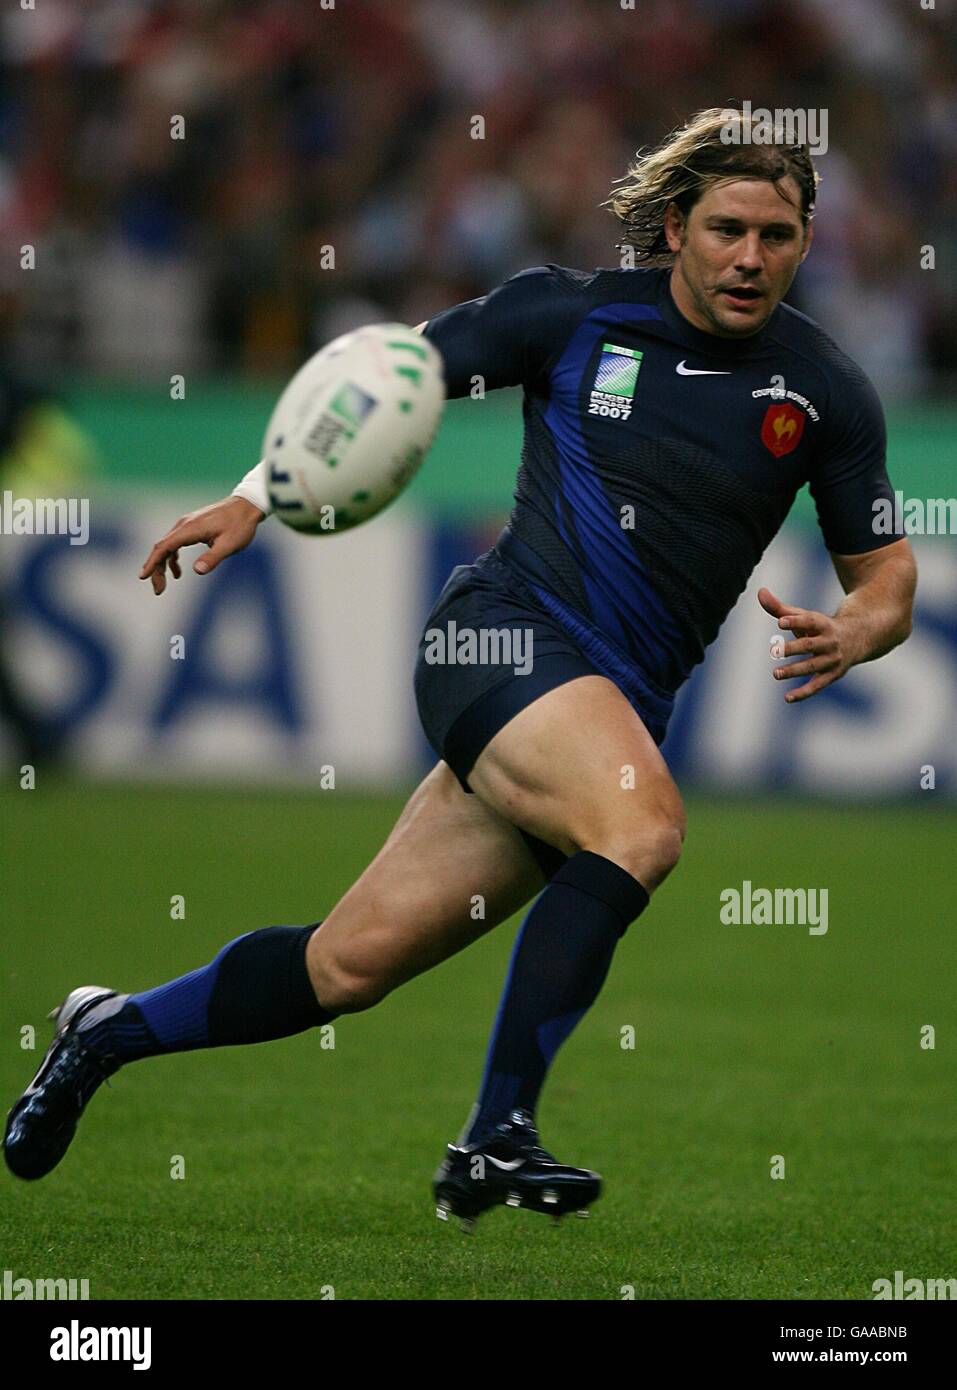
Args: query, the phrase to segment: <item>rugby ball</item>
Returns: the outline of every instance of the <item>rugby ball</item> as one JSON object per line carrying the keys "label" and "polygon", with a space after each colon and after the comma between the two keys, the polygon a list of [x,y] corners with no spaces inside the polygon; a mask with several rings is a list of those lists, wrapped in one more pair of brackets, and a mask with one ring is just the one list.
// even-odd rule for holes
{"label": "rugby ball", "polygon": [[270,501],[276,516],[289,527],[311,534],[335,534],[359,525],[377,514],[402,491],[419,467],[434,438],[445,399],[443,365],[439,352],[415,330],[403,324],[378,324],[357,329],[330,342],[302,366],[279,397],[265,433],[262,452]]}

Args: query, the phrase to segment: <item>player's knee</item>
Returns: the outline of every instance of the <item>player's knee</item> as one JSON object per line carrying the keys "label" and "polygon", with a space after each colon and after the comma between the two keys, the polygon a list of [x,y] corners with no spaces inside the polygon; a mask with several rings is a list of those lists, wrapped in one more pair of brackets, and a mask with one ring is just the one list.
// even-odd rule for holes
{"label": "player's knee", "polygon": [[650,891],[658,886],[676,866],[681,856],[685,831],[685,822],[683,810],[680,805],[658,807],[645,811],[637,820],[619,823],[603,837],[604,845],[599,851],[630,873]]}
{"label": "player's knee", "polygon": [[684,837],[684,823],[674,818],[666,817],[654,823],[645,853],[650,867],[650,877],[657,883],[662,881],[676,866],[681,856]]}
{"label": "player's knee", "polygon": [[309,960],[310,977],[319,1003],[324,1008],[336,1014],[359,1012],[374,1006],[389,992],[390,984],[383,971],[362,965],[361,957],[344,942],[322,942],[320,932],[313,940],[314,949]]}
{"label": "player's knee", "polygon": [[336,962],[324,962],[313,982],[318,1000],[322,1007],[337,1015],[363,1011],[372,1007],[381,1001],[389,991],[388,982],[380,976],[355,970]]}

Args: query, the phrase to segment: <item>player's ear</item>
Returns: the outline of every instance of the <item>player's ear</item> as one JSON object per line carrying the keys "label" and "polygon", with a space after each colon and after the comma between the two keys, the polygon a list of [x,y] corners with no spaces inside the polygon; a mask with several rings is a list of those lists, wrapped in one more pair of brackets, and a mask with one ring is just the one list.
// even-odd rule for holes
{"label": "player's ear", "polygon": [[683,242],[686,223],[683,215],[675,202],[670,202],[664,212],[663,226],[669,250],[674,253],[680,251]]}
{"label": "player's ear", "polygon": [[801,257],[801,263],[806,258],[810,250],[812,244],[814,233],[813,221],[809,221],[804,234],[804,242]]}

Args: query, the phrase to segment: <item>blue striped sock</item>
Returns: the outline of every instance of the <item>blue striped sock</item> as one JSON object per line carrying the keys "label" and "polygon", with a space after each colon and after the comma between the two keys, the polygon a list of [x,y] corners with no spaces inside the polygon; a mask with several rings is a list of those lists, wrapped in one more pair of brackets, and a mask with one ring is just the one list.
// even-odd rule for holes
{"label": "blue striped sock", "polygon": [[171,981],[142,992],[131,994],[117,1011],[110,1013],[109,1004],[93,1008],[81,1025],[83,1040],[94,1051],[123,1063],[162,1053],[267,1041],[291,1035],[326,1022],[334,1017],[318,1004],[306,969],[305,954],[308,942],[319,923],[303,927],[277,926],[247,933],[224,946],[211,962]]}

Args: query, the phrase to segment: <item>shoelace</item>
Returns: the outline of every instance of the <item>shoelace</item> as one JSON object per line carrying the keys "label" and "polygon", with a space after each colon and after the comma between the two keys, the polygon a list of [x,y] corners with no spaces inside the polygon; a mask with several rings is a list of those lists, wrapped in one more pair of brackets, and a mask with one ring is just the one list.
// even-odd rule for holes
{"label": "shoelace", "polygon": [[[109,1078],[112,1073],[107,1069],[101,1058],[82,1042],[75,1033],[71,1033],[64,1041],[71,1050],[64,1051],[51,1067],[51,1079],[63,1080],[73,1085],[75,1100],[79,1107],[83,1108],[101,1084],[109,1084]],[[82,1066],[89,1066],[98,1074],[94,1077],[70,1075]]]}
{"label": "shoelace", "polygon": [[[556,1159],[540,1145],[538,1131],[530,1126],[524,1129],[525,1138],[524,1143],[520,1138],[519,1143],[521,1150],[527,1157],[539,1162],[557,1163]],[[512,1134],[517,1138],[523,1131],[513,1127]]]}
{"label": "shoelace", "polygon": [[534,1145],[526,1150],[528,1156],[536,1161],[555,1164],[557,1161],[554,1156],[539,1145]]}

